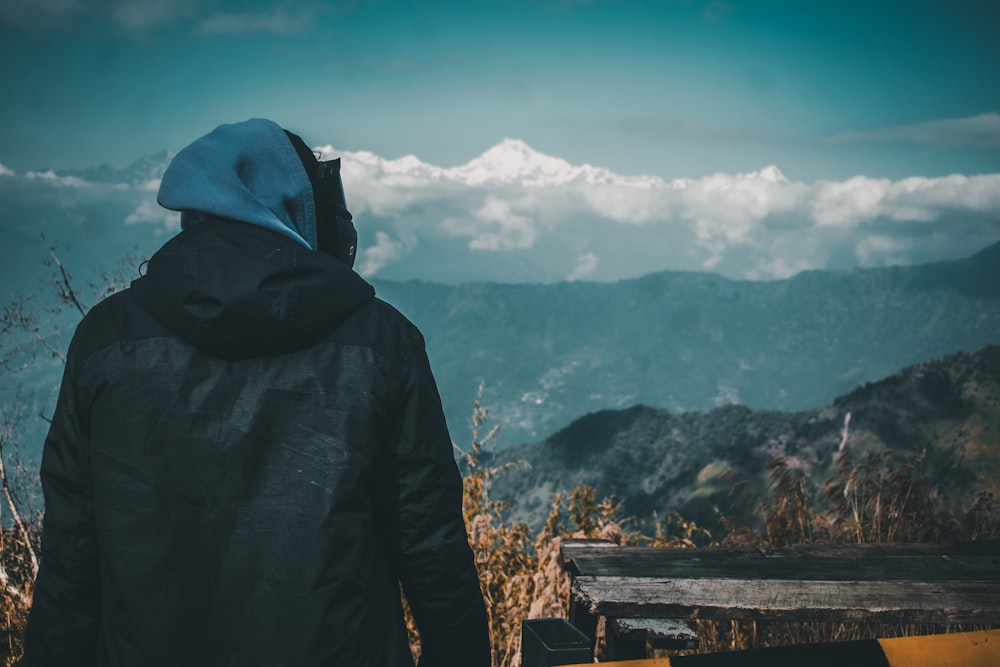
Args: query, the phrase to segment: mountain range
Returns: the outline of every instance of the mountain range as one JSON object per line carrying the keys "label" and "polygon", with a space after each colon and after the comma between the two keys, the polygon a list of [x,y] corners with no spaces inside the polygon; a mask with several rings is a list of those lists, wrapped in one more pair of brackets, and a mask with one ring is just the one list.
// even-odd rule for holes
{"label": "mountain range", "polygon": [[979,491],[1000,495],[1000,346],[988,346],[974,353],[960,353],[909,367],[879,382],[868,383],[840,397],[821,410],[794,412],[754,411],[744,406],[727,406],[704,412],[675,413],[643,405],[588,414],[543,440],[494,453],[486,462],[496,467],[514,463],[493,478],[492,498],[509,500],[514,517],[537,525],[545,519],[557,491],[570,491],[580,483],[593,487],[598,498],[614,495],[623,503],[624,513],[647,527],[655,511],[662,519],[672,510],[703,525],[715,524],[715,506],[752,524],[754,505],[739,504],[730,492],[737,479],[745,484],[741,495],[762,499],[767,485],[766,464],[780,457],[815,487],[833,472],[836,455],[845,449],[856,463],[869,454],[891,450],[905,456],[931,484],[942,507],[958,512],[967,509]]}
{"label": "mountain range", "polygon": [[[1000,342],[1000,244],[995,244],[966,259],[905,267],[805,272],[781,281],[737,281],[706,273],[662,272],[624,281],[541,284],[470,283],[457,285],[373,280],[378,294],[401,310],[422,329],[453,437],[460,446],[471,439],[471,408],[482,386],[481,400],[501,428],[500,449],[546,438],[577,418],[599,411],[647,404],[673,413],[700,412],[731,404],[764,411],[816,410],[861,385],[883,378],[908,365]],[[8,400],[19,386],[39,402],[34,412],[47,413],[62,368],[51,360],[15,377],[2,395]],[[40,445],[44,422],[28,428],[27,439]]]}
{"label": "mountain range", "polygon": [[786,280],[763,282],[737,281],[710,274],[666,272],[610,283],[507,284],[475,283],[452,286],[422,282],[374,281],[378,293],[402,310],[423,330],[456,442],[468,442],[470,410],[480,384],[484,382],[483,400],[502,429],[501,448],[546,437],[574,419],[599,410],[645,404],[675,412],[702,411],[734,403],[760,410],[795,411],[820,408],[860,385],[883,378],[911,364],[1000,342],[1000,243],[963,260],[906,267],[804,272]]}

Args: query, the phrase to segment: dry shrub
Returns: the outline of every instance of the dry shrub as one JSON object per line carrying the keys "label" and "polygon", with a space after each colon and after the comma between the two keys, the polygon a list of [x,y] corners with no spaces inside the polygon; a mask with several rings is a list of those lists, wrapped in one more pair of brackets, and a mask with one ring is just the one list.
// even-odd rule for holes
{"label": "dry shrub", "polygon": [[641,540],[649,541],[649,546],[668,548],[692,548],[708,546],[717,546],[718,542],[713,537],[709,530],[692,521],[687,520],[676,512],[671,511],[667,516],[666,520],[662,522],[654,515],[655,534],[651,539],[640,536]]}
{"label": "dry shrub", "polygon": [[528,525],[520,522],[504,521],[503,513],[508,507],[508,502],[492,500],[490,496],[492,478],[505,469],[482,465],[481,460],[484,446],[495,443],[498,427],[493,427],[483,439],[478,434],[488,418],[488,410],[477,401],[473,410],[473,442],[468,453],[462,453],[466,467],[464,486],[463,510],[471,545],[479,571],[481,588],[486,604],[490,622],[493,661],[495,665],[512,665],[520,650],[520,626],[531,603],[537,562]]}
{"label": "dry shrub", "polygon": [[11,406],[6,406],[0,419],[0,667],[10,667],[23,653],[22,641],[32,597],[34,582],[37,575],[41,513],[31,510],[31,503],[21,496],[30,496],[31,489],[24,489],[25,481],[38,478],[29,474],[17,448],[19,420],[23,417],[24,406],[18,398]]}
{"label": "dry shrub", "polygon": [[32,596],[35,572],[31,563],[31,548],[37,549],[37,542],[29,548],[15,528],[0,530],[0,667],[11,667],[23,654],[23,638]]}
{"label": "dry shrub", "polygon": [[921,471],[924,455],[909,457],[891,450],[867,454],[860,463],[854,464],[846,449],[837,456],[837,472],[824,484],[827,508],[823,516],[830,541],[839,543],[894,542],[940,542],[956,535],[958,524],[948,512],[938,509],[936,495],[928,479]]}
{"label": "dry shrub", "polygon": [[789,466],[787,460],[782,456],[771,461],[767,466],[770,477],[770,496],[759,508],[758,513],[762,516],[767,543],[771,546],[793,545],[812,542],[814,538],[814,527],[817,521],[817,515],[812,506],[809,485],[802,472]]}

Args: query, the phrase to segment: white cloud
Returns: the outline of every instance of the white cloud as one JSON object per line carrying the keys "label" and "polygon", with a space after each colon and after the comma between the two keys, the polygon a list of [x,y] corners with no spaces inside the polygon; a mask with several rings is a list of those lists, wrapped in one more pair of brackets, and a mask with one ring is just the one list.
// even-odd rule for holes
{"label": "white cloud", "polygon": [[790,183],[777,167],[770,166],[759,171],[746,174],[715,174],[696,180],[685,181],[682,187],[677,187],[680,217],[693,222],[698,244],[712,254],[705,262],[705,267],[715,267],[721,260],[721,255],[732,246],[751,243],[765,218],[785,214],[794,210],[806,193],[803,185]]}
{"label": "white cloud", "polygon": [[93,187],[92,183],[78,177],[69,175],[61,175],[52,170],[48,170],[43,172],[30,171],[25,174],[26,179],[46,182],[55,185],[77,188],[84,188]]}
{"label": "white cloud", "polygon": [[0,176],[12,176],[17,173],[10,169],[1,163],[0,164]]}
{"label": "white cloud", "polygon": [[[388,160],[367,152],[342,152],[344,180],[350,206],[359,220],[397,234],[402,230],[420,237],[424,250],[447,239],[466,239],[484,274],[503,279],[483,256],[487,251],[518,258],[518,267],[538,266],[538,274],[580,277],[578,259],[600,251],[601,263],[586,267],[591,278],[606,279],[661,269],[712,269],[733,277],[782,278],[808,268],[822,268],[835,259],[833,248],[851,247],[856,261],[891,263],[913,252],[922,257],[935,253],[919,243],[906,245],[891,253],[876,242],[861,243],[870,236],[925,236],[964,225],[967,230],[955,236],[985,241],[1000,239],[1000,174],[893,180],[858,176],[841,181],[792,182],[774,165],[747,174],[718,173],[700,178],[669,181],[650,176],[626,177],[592,165],[575,165],[537,153],[523,142],[507,140],[467,164],[451,168],[436,167],[411,156]],[[332,147],[323,146],[324,159],[337,154]],[[601,251],[610,241],[616,253]]]}
{"label": "white cloud", "polygon": [[811,218],[820,227],[853,228],[865,221],[869,221],[882,214],[882,206],[892,182],[887,179],[873,179],[862,176],[857,176],[842,182],[820,182],[817,186],[811,202]]}
{"label": "white cloud", "polygon": [[821,182],[815,185],[815,193],[811,200],[811,218],[818,226],[851,229],[883,217],[898,221],[928,222],[938,219],[945,212],[960,212],[982,214],[1000,214],[1000,174],[971,176],[953,175],[940,178],[912,177],[896,181],[858,176],[842,182]]}
{"label": "white cloud", "polygon": [[468,246],[474,250],[484,250],[503,251],[528,248],[534,245],[538,235],[538,230],[534,221],[530,218],[515,212],[514,205],[509,201],[490,195],[468,218],[448,218],[441,223],[443,229],[455,236],[472,236]]}
{"label": "white cloud", "polygon": [[138,205],[133,212],[128,215],[124,220],[124,224],[129,225],[138,223],[160,225],[167,231],[174,232],[179,231],[180,227],[180,214],[176,212],[166,210],[153,201],[149,200],[145,200]]}
{"label": "white cloud", "polygon": [[363,260],[359,269],[359,273],[366,276],[371,276],[377,273],[383,266],[401,257],[406,249],[406,244],[391,237],[383,231],[377,231],[376,236],[376,245],[362,251]]}
{"label": "white cloud", "polygon": [[[508,140],[464,165],[446,168],[424,162],[412,155],[390,160],[368,152],[335,151],[331,146],[320,146],[325,160],[340,154],[347,200],[363,238],[359,253],[359,272],[386,278],[415,278],[446,281],[483,280],[518,281],[613,280],[661,270],[711,270],[735,278],[764,279],[787,277],[808,268],[872,266],[961,257],[1000,239],[1000,174],[933,178],[918,176],[896,180],[858,176],[841,181],[794,182],[773,165],[750,173],[717,173],[703,177],[668,181],[650,176],[621,176],[601,167],[574,164],[535,152],[524,143]],[[176,230],[178,220],[152,203],[157,180],[133,179],[128,184],[89,182],[78,176],[49,171],[17,175],[7,170],[0,183],[9,197],[22,191],[65,207],[115,204],[111,218]],[[366,249],[364,239],[375,239]]]}
{"label": "white cloud", "polygon": [[755,268],[745,271],[744,277],[751,280],[770,279],[784,279],[803,271],[816,268],[810,261],[802,257],[794,256],[770,255],[759,260]]}
{"label": "white cloud", "polygon": [[920,123],[884,128],[873,131],[843,133],[834,137],[834,141],[843,142],[866,141],[899,141],[926,145],[938,148],[955,148],[966,147],[1000,149],[1000,113],[990,112],[970,117],[960,118],[939,119]]}
{"label": "white cloud", "polygon": [[855,252],[862,266],[873,266],[902,263],[900,252],[905,249],[907,245],[904,241],[881,235],[871,235],[859,241],[855,247]]}
{"label": "white cloud", "polygon": [[575,281],[586,277],[594,273],[597,269],[599,265],[599,258],[592,251],[578,257],[576,266],[572,272],[566,278],[567,281]]}

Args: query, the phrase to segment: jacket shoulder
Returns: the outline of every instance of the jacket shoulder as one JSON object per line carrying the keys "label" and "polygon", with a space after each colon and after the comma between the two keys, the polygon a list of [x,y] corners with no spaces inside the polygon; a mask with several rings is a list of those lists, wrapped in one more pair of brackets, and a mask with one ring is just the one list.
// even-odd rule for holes
{"label": "jacket shoulder", "polygon": [[422,352],[425,346],[424,338],[418,327],[393,306],[380,298],[374,297],[359,308],[335,331],[334,336],[345,343],[369,347],[382,356],[391,359],[398,359],[401,355],[405,358],[416,352]]}
{"label": "jacket shoulder", "polygon": [[86,359],[96,352],[116,342],[170,335],[169,331],[146,311],[134,297],[131,288],[126,288],[107,297],[91,308],[78,324],[70,345],[69,357],[79,362]]}

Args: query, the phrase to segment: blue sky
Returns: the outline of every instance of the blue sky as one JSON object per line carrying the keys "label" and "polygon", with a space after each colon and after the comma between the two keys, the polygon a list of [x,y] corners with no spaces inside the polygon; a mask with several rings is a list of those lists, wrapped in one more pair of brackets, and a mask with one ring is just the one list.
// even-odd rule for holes
{"label": "blue sky", "polygon": [[[116,261],[126,241],[152,248],[178,229],[178,216],[156,207],[155,192],[166,157],[221,123],[270,117],[333,157],[340,154],[349,204],[360,226],[359,272],[392,279],[524,281],[614,280],[665,269],[708,271],[739,279],[781,279],[803,270],[885,266],[962,258],[1000,240],[1000,8],[994,1],[533,0],[283,2],[279,0],[5,0],[0,9],[0,234],[17,242],[0,244],[0,264],[10,276],[27,278],[38,233],[75,245],[97,266]],[[104,163],[122,169],[138,159],[159,154],[140,174],[78,171]]]}
{"label": "blue sky", "polygon": [[256,116],[271,117],[315,142],[392,157],[412,154],[442,167],[462,164],[507,137],[521,139],[541,152],[627,174],[653,174],[667,178],[754,170],[774,163],[788,176],[801,179],[991,173],[1000,168],[1000,52],[995,35],[1000,6],[993,2],[784,1],[620,0],[405,2],[356,0],[332,3],[192,0],[7,0],[0,11],[0,65],[4,90],[0,103],[0,163],[14,170],[79,167],[108,163],[118,166],[162,149],[176,150],[218,124]]}
{"label": "blue sky", "polygon": [[[398,280],[536,282],[625,279],[661,270],[711,271],[734,279],[779,280],[808,269],[852,269],[962,258],[1000,239],[1000,1],[900,0],[525,0],[284,2],[276,0],[1,0],[0,25],[0,304],[17,291],[30,291],[45,274],[46,245],[52,241],[79,282],[114,269],[133,246],[145,256],[179,229],[179,217],[156,206],[156,190],[168,155],[222,123],[268,116],[332,156],[342,155],[345,189],[360,232],[358,271],[365,277]],[[104,163],[119,169],[86,171]]]}

